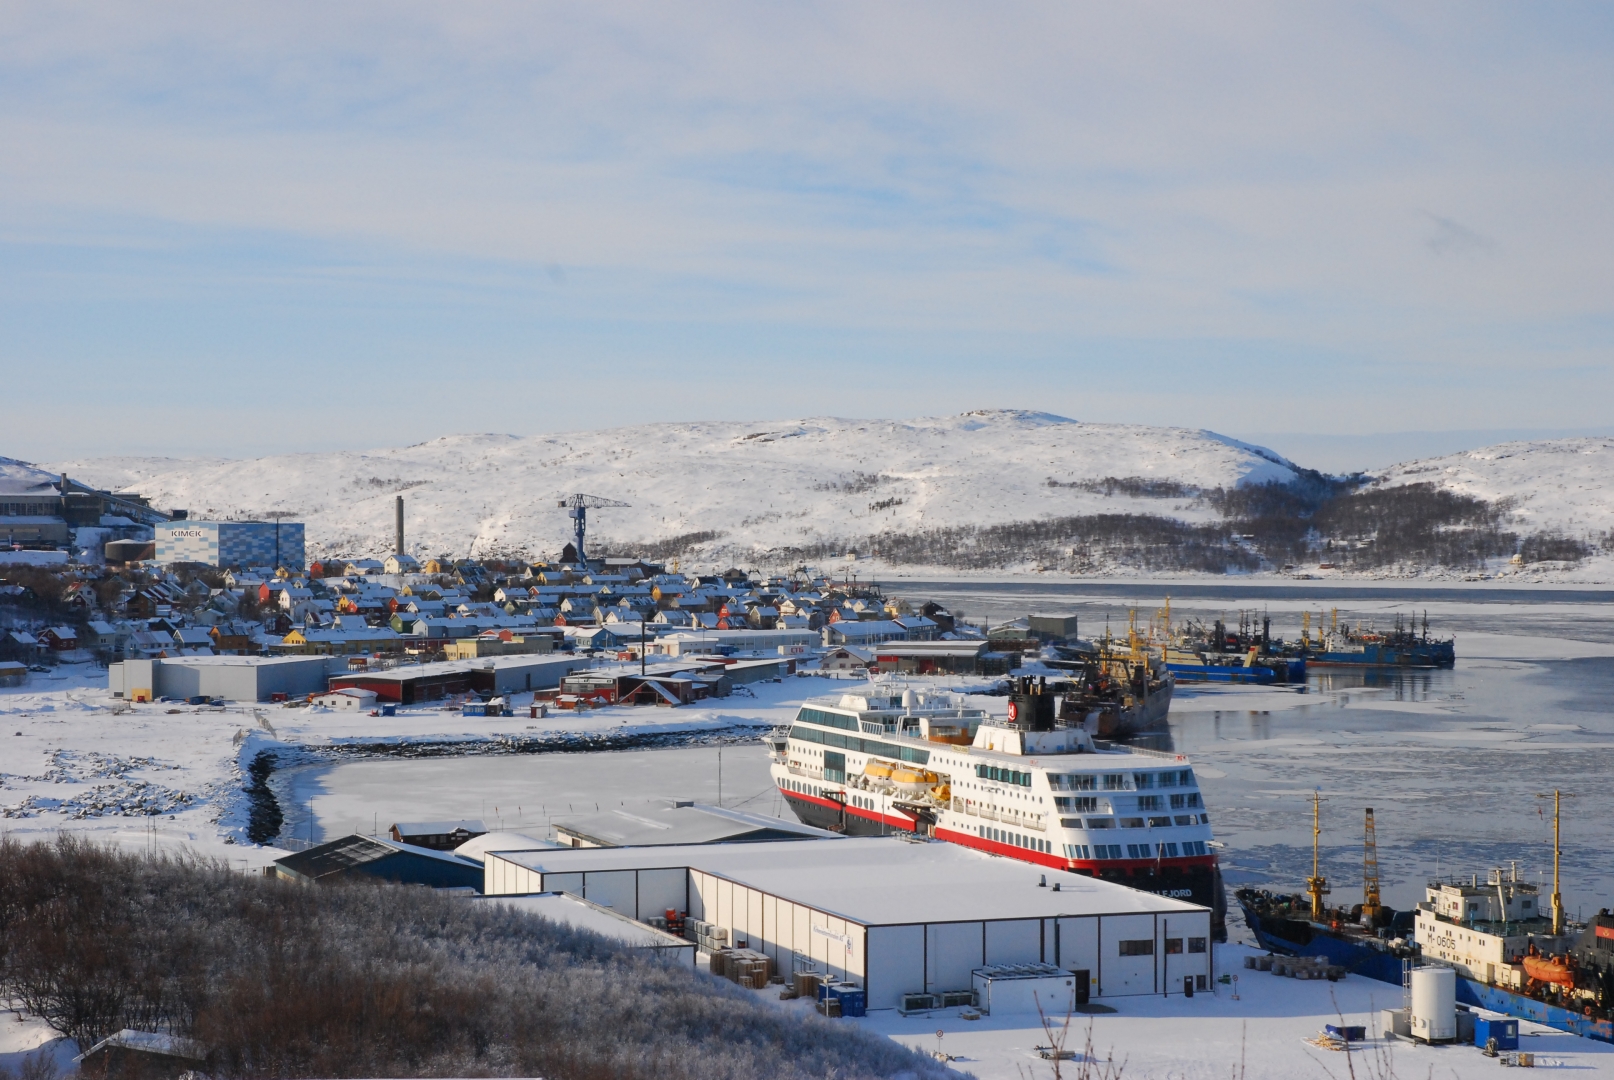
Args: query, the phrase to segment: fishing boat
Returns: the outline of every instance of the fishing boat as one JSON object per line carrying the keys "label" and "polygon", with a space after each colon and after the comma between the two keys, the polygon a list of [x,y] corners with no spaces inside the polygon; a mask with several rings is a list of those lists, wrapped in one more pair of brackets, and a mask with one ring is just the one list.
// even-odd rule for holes
{"label": "fishing boat", "polygon": [[1284,955],[1321,957],[1346,971],[1400,986],[1405,962],[1418,956],[1418,947],[1412,938],[1413,912],[1398,912],[1381,903],[1376,859],[1376,828],[1371,807],[1366,810],[1363,902],[1346,908],[1328,906],[1323,898],[1332,892],[1320,868],[1321,796],[1313,795],[1313,871],[1302,894],[1285,895],[1251,887],[1240,888],[1234,893],[1247,926],[1261,947]]}
{"label": "fishing boat", "polygon": [[772,776],[781,795],[803,823],[852,835],[917,834],[1062,871],[1096,877],[1209,907],[1219,933],[1226,912],[1209,816],[1190,762],[1184,755],[1118,745],[1094,737],[1102,718],[1095,711],[1065,710],[1045,680],[1016,679],[1004,716],[992,716],[957,694],[886,685],[863,692],[807,700],[791,725],[769,735]]}
{"label": "fishing boat", "polygon": [[1398,613],[1393,629],[1380,631],[1372,627],[1340,627],[1336,608],[1331,627],[1325,630],[1320,627],[1315,643],[1310,630],[1310,612],[1305,613],[1305,624],[1300,653],[1310,665],[1324,667],[1368,667],[1433,668],[1452,667],[1455,663],[1455,639],[1430,637],[1427,614],[1423,617],[1421,631],[1417,628],[1415,620],[1405,622]]}

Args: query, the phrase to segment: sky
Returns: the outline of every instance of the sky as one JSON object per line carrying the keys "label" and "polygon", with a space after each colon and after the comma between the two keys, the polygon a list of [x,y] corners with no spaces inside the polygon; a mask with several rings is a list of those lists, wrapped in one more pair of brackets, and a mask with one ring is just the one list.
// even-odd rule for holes
{"label": "sky", "polygon": [[1614,9],[1605,4],[1097,4],[817,3],[641,5],[556,2],[106,5],[22,0],[0,20],[0,455],[40,461],[107,453],[237,456],[413,443],[453,432],[542,433],[662,420],[928,416],[992,407],[1041,409],[1084,420],[1181,425],[1258,438],[1316,467],[1345,468],[1413,446],[1496,442],[1509,433],[1607,431],[1614,388]]}

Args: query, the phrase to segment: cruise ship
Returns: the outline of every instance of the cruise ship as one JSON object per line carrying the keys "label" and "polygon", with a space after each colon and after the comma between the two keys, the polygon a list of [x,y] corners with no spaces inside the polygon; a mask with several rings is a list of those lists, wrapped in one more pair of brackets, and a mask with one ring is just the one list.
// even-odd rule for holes
{"label": "cruise ship", "polygon": [[955,693],[886,687],[806,700],[791,726],[769,735],[772,777],[790,807],[804,823],[856,836],[910,832],[1065,871],[1093,876],[1212,908],[1219,929],[1226,909],[1208,815],[1191,766],[1184,755],[1116,746],[1093,739],[1091,726],[1055,718],[1064,713],[1044,683],[1021,678],[1010,696],[1007,719],[993,718]]}

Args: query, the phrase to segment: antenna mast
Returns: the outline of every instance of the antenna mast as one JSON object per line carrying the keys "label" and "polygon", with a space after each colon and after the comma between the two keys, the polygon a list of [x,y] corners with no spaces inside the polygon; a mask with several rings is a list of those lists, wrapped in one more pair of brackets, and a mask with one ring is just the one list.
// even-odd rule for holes
{"label": "antenna mast", "polygon": [[1364,924],[1370,925],[1377,920],[1381,907],[1380,884],[1376,848],[1376,836],[1374,812],[1370,806],[1365,814],[1364,855],[1364,899],[1362,911],[1362,920]]}
{"label": "antenna mast", "polygon": [[1306,881],[1307,891],[1311,898],[1311,918],[1320,922],[1324,916],[1323,896],[1330,892],[1326,879],[1321,876],[1319,847],[1320,829],[1320,789],[1314,793],[1314,832],[1313,854],[1314,858],[1313,873]]}
{"label": "antenna mast", "polygon": [[[1561,846],[1560,841],[1561,800],[1566,797],[1571,798],[1576,797],[1574,793],[1565,793],[1555,789],[1551,796],[1554,807],[1553,834],[1553,890],[1551,896],[1552,920],[1552,935],[1557,936],[1564,934],[1565,924],[1565,916],[1560,889]],[[1537,798],[1548,798],[1546,794],[1538,794]]]}

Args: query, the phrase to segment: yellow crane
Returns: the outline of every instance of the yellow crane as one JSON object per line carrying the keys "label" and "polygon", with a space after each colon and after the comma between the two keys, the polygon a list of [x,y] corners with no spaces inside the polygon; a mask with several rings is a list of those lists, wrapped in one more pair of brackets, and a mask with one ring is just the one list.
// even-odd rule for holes
{"label": "yellow crane", "polygon": [[1323,896],[1330,893],[1327,880],[1321,876],[1319,844],[1320,832],[1320,790],[1314,792],[1314,812],[1313,873],[1306,881],[1306,890],[1311,899],[1311,918],[1316,921],[1322,921],[1325,914]]}
{"label": "yellow crane", "polygon": [[1374,812],[1370,806],[1365,813],[1364,854],[1364,898],[1361,915],[1361,921],[1363,925],[1371,926],[1376,922],[1381,908],[1380,883],[1376,850],[1376,836]]}

